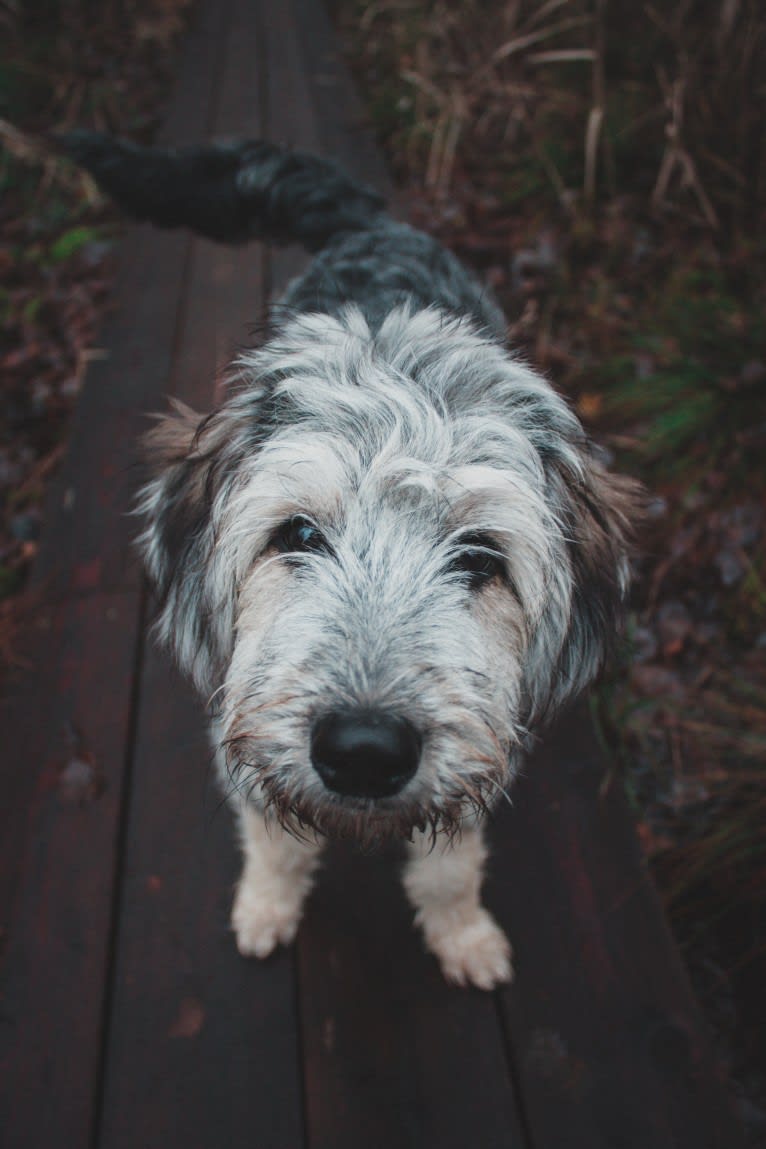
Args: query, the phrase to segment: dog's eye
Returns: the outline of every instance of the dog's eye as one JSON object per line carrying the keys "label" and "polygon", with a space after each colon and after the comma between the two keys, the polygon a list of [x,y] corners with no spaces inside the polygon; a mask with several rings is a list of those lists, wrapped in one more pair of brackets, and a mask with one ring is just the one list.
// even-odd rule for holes
{"label": "dog's eye", "polygon": [[460,549],[450,563],[450,570],[465,576],[472,589],[477,589],[496,577],[506,577],[506,568],[503,556],[495,540],[487,535],[477,533],[461,537],[458,541]]}
{"label": "dog's eye", "polygon": [[274,542],[278,550],[284,553],[300,553],[329,551],[330,547],[322,532],[307,517],[300,515],[296,515],[284,523],[279,529],[274,537]]}

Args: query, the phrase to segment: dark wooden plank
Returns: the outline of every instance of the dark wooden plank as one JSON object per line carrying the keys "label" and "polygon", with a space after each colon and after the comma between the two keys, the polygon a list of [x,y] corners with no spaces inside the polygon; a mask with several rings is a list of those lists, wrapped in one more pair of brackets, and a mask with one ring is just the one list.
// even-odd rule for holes
{"label": "dark wooden plank", "polygon": [[[231,820],[208,773],[209,751],[203,725],[203,709],[157,650],[149,649],[141,682],[131,804],[117,941],[113,1000],[106,1051],[103,1110],[98,1145],[113,1149],[137,1145],[259,1147],[295,1149],[303,1143],[301,1082],[293,955],[284,951],[266,964],[240,959],[227,923],[238,864]],[[263,308],[261,256],[256,247],[235,251],[194,240],[189,268],[187,297],[172,372],[172,391],[185,401],[205,411],[213,402],[215,374]],[[247,0],[227,4],[227,35],[216,112],[208,126],[209,135],[260,135],[259,73],[262,55],[255,12]]]}
{"label": "dark wooden plank", "polygon": [[162,392],[166,389],[188,245],[184,237],[149,234],[148,228],[131,230],[112,303],[114,310],[99,341],[106,358],[92,364],[73,419],[66,459],[46,501],[45,527],[32,584],[50,597],[86,591],[138,588],[141,577],[130,545],[136,524],[126,517],[135,484],[136,444],[138,434],[146,428],[144,413],[157,407]]}
{"label": "dark wooden plank", "polygon": [[[435,962],[425,954],[398,885],[397,866],[339,851],[321,874],[298,937],[302,1027],[306,1080],[308,1142],[312,1149],[407,1146],[448,1148],[469,1145],[519,1147],[523,1146],[494,999],[477,991],[457,991],[445,985]],[[357,126],[352,134],[336,100],[316,100],[315,71],[321,66],[342,75],[341,63],[323,9],[312,0],[270,6],[263,16],[268,40],[269,137],[315,151],[330,151],[361,179],[372,180],[382,171],[379,158],[368,169],[364,158],[375,154],[368,137],[362,146]],[[273,256],[273,283],[277,289],[306,262],[302,253],[290,251]],[[347,74],[339,93],[352,98]]]}
{"label": "dark wooden plank", "polygon": [[434,959],[426,954],[400,887],[398,857],[366,858],[341,847],[332,850],[310,901],[299,938],[303,1036],[307,1075],[307,1122],[311,1149],[390,1149],[461,1149],[475,1145],[487,1149],[518,1149],[526,1145],[519,1124],[493,995],[447,986]]}
{"label": "dark wooden plank", "polygon": [[113,1004],[107,1049],[105,1092],[99,1146],[117,1149],[159,1145],[187,1149],[208,1149],[212,1146],[296,1149],[302,1144],[300,1076],[291,956],[284,951],[266,964],[240,959],[227,923],[237,864],[229,817],[212,787],[205,801],[209,754],[199,704],[158,652],[149,652],[143,678],[117,951]]}
{"label": "dark wooden plank", "polygon": [[[6,1072],[0,1076],[5,1144],[89,1146],[92,1138],[112,926],[112,900],[117,869],[135,667],[138,655],[142,591],[136,569],[129,559],[129,538],[136,527],[125,518],[130,480],[125,462],[132,454],[139,413],[152,405],[166,386],[181,298],[188,240],[136,228],[128,241],[114,300],[114,314],[104,333],[112,356],[89,372],[75,418],[66,462],[50,494],[45,532],[35,579],[37,633],[30,633],[31,670],[21,679],[1,720],[3,792],[14,800],[0,808],[3,871],[0,917],[6,930],[1,1037]],[[168,122],[192,128],[210,104],[216,72],[216,29],[222,28],[216,4],[202,6],[190,36]],[[57,779],[70,753],[63,730],[69,719],[82,730],[85,746],[107,788],[96,802],[62,807]]]}
{"label": "dark wooden plank", "polygon": [[[51,488],[44,535],[32,582],[31,596],[37,604],[63,602],[65,593],[78,595],[116,589],[135,590],[135,611],[139,605],[139,580],[130,545],[136,524],[126,517],[134,479],[130,466],[134,457],[136,428],[144,425],[144,411],[157,405],[158,397],[167,384],[185,263],[186,241],[138,227],[123,244],[124,257],[114,293],[113,316],[101,338],[102,343],[115,341],[104,362],[91,365],[74,419],[66,460]],[[4,715],[22,723],[37,735],[40,713],[46,710],[50,693],[43,676],[57,673],[52,653],[31,637],[30,674],[21,676]],[[170,112],[171,122],[198,114],[199,100],[211,97],[210,88],[204,76],[205,52],[210,47],[210,21],[201,20],[189,41],[186,62]],[[30,769],[12,772],[16,801],[12,809],[25,809],[35,778],[36,754],[30,753]],[[19,819],[8,818],[3,841],[19,843],[14,834],[22,828]]]}
{"label": "dark wooden plank", "polygon": [[[251,329],[264,318],[264,264],[262,247],[256,244],[234,249],[195,238],[193,242],[187,278],[188,290],[187,304],[181,321],[170,390],[196,409],[206,411],[222,395],[215,385],[237,351],[251,342]],[[260,35],[255,11],[247,0],[235,0],[230,6],[225,57],[215,112],[206,134],[211,138],[252,138],[261,136],[263,121],[260,90],[262,84]]]}
{"label": "dark wooden plank", "polygon": [[[312,98],[298,34],[297,15],[290,0],[277,4],[264,0],[257,0],[260,21],[264,37],[266,67],[264,135],[271,141],[315,152],[321,151],[319,130],[312,106]],[[305,267],[307,258],[304,252],[295,246],[271,252],[271,297],[277,299],[291,278]]]}
{"label": "dark wooden plank", "polygon": [[322,0],[293,0],[297,31],[300,38],[305,70],[316,115],[321,149],[325,155],[340,162],[349,173],[366,182],[391,199],[395,195],[381,150],[376,145],[369,123],[369,118],[359,97],[344,57],[341,43]]}
{"label": "dark wooden plank", "polygon": [[713,1065],[703,1025],[640,852],[618,778],[606,786],[602,761],[584,708],[569,715],[547,739],[515,787],[513,811],[504,811],[496,826],[491,901],[515,947],[517,976],[514,985],[503,994],[510,1041],[535,1147],[567,1145],[567,1149],[724,1149],[743,1144]]}
{"label": "dark wooden plank", "polygon": [[[264,307],[263,291],[264,261],[262,252],[256,246],[241,249],[223,248],[205,240],[195,239],[192,244],[187,280],[188,288],[187,303],[179,324],[180,335],[167,391],[200,412],[207,412],[223,398],[226,372],[236,354],[252,343],[251,332],[263,319]],[[168,405],[164,398],[154,405],[154,410],[164,411]]]}
{"label": "dark wooden plank", "polygon": [[[34,780],[33,793],[11,811],[23,830],[22,847],[16,832],[2,833],[2,866],[21,876],[15,905],[10,906],[4,963],[0,1036],[0,1126],[7,1149],[50,1145],[89,1146],[97,1072],[120,811],[123,795],[125,749],[129,733],[131,689],[138,620],[132,594],[82,596],[42,616],[49,621],[43,638],[52,667],[44,679],[45,693],[22,692],[10,731],[14,741],[4,746],[3,773],[30,772]],[[74,747],[69,729],[79,730],[83,747]],[[73,755],[81,759],[82,767],[71,767]]]}

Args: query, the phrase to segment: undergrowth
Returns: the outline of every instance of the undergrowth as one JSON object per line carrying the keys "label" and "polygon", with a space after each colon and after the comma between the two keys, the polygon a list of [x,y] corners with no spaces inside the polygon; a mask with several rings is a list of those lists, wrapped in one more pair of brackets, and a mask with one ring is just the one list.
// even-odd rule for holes
{"label": "undergrowth", "polygon": [[0,3],[0,664],[14,660],[14,642],[27,575],[36,553],[44,488],[63,451],[69,416],[90,359],[100,354],[94,343],[111,282],[110,249],[120,226],[117,214],[101,201],[93,184],[58,155],[50,134],[76,126],[109,130],[145,139],[151,136],[171,78],[175,47],[189,0],[115,0],[105,5],[86,0],[38,0],[33,4]]}

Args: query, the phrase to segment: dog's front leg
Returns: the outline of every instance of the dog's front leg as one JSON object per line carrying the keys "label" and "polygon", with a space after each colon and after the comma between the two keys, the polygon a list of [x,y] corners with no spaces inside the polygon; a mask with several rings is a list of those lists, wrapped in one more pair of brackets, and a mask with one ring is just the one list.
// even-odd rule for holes
{"label": "dog's front leg", "polygon": [[416,912],[416,923],[422,928],[427,947],[436,956],[447,979],[461,985],[472,984],[486,991],[512,979],[511,948],[505,935],[489,913],[481,904],[480,891],[487,852],[479,825],[464,829],[460,837],[453,842],[437,840],[433,848],[429,836],[418,833],[408,847],[408,859],[404,874],[404,884],[407,895]]}
{"label": "dog's front leg", "polygon": [[231,919],[239,951],[243,956],[267,957],[278,944],[289,944],[296,935],[305,900],[312,886],[322,847],[319,842],[299,840],[285,832],[275,821],[267,823],[258,809],[250,803],[243,803],[239,816],[239,828],[244,857],[243,870],[236,889]]}

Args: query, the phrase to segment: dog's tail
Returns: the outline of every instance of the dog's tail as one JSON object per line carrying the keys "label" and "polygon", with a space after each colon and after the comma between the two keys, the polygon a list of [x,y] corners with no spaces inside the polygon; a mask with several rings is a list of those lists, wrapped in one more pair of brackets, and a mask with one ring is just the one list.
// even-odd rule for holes
{"label": "dog's tail", "polygon": [[131,216],[167,228],[184,227],[213,240],[237,244],[260,238],[275,243],[298,242],[310,251],[318,251],[335,234],[369,228],[384,211],[384,198],[362,184],[356,183],[333,163],[299,151],[292,151],[264,141],[244,141],[170,150],[144,147],[100,133],[77,131],[56,137],[60,147],[95,178],[97,184]]}

